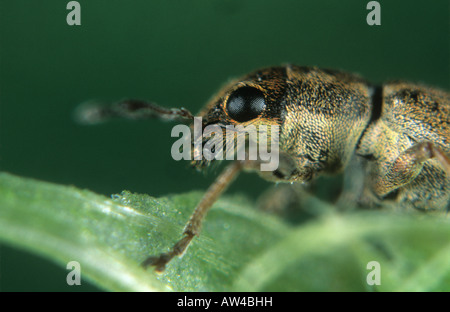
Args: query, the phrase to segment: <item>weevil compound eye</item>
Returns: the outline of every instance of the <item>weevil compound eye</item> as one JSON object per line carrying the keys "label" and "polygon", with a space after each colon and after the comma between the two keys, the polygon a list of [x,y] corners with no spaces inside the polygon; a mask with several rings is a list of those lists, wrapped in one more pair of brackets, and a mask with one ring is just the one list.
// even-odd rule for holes
{"label": "weevil compound eye", "polygon": [[228,99],[226,106],[226,111],[230,117],[236,121],[241,122],[252,120],[261,115],[265,108],[266,104],[263,92],[256,88],[252,87],[242,87],[232,92]]}

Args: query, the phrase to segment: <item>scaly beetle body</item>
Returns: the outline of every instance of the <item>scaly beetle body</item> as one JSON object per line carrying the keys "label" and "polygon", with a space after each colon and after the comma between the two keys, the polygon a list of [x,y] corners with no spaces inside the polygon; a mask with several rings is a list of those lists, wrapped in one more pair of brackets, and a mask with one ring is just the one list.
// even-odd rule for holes
{"label": "scaly beetle body", "polygon": [[[445,172],[448,165],[446,155],[450,154],[450,95],[443,91],[415,84],[400,82],[392,82],[376,87],[356,75],[337,71],[324,70],[313,67],[301,67],[289,65],[285,67],[274,67],[257,71],[225,86],[200,114],[204,120],[204,126],[211,124],[277,124],[281,127],[279,149],[281,154],[279,168],[272,172],[259,172],[263,178],[278,182],[306,182],[321,174],[335,174],[352,165],[350,161],[354,155],[364,161],[365,178],[363,191],[358,198],[365,205],[383,205],[383,201],[394,202],[402,207],[429,210],[442,210],[448,208],[450,196],[450,177]],[[232,97],[236,97],[243,88],[249,93],[248,88],[255,88],[265,100],[265,108],[258,114],[248,114],[247,118],[233,112],[237,116],[230,116],[227,105]],[[437,152],[441,158],[434,158],[432,154]],[[428,157],[422,156],[428,152]]]}
{"label": "scaly beetle body", "polygon": [[[359,168],[363,178],[355,183],[358,187],[349,191],[361,206],[387,206],[394,202],[396,207],[443,211],[449,209],[450,191],[450,93],[416,84],[401,82],[392,82],[379,86],[372,85],[357,75],[311,67],[288,66],[272,67],[256,71],[226,85],[206,106],[200,113],[203,129],[210,125],[220,125],[222,130],[228,125],[276,125],[280,128],[278,145],[279,157],[278,167],[271,171],[259,171],[260,176],[268,180],[278,182],[307,182],[322,174],[328,175]],[[255,170],[258,160],[233,161],[210,187],[187,223],[182,237],[169,252],[150,257],[143,262],[144,266],[153,265],[161,272],[172,258],[182,254],[195,236],[199,234],[202,221],[210,207],[241,170]],[[94,121],[111,116],[134,118],[158,117],[165,119],[183,119],[194,120],[194,116],[185,109],[167,109],[148,102],[129,100],[109,108],[84,109],[83,120]],[[202,168],[210,164],[212,160],[193,160],[194,167]]]}

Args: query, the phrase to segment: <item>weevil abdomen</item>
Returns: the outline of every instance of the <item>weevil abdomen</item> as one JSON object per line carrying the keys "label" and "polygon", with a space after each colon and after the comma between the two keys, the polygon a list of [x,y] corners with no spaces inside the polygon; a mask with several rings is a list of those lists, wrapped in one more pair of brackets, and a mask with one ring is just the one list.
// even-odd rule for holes
{"label": "weevil abdomen", "polygon": [[[372,122],[362,136],[358,149],[356,154],[367,157],[369,154],[371,160],[367,163],[366,187],[375,187],[379,194],[378,201],[382,203],[387,202],[385,198],[393,199],[395,204],[407,208],[413,208],[425,210],[442,210],[448,207],[450,200],[450,178],[445,169],[445,163],[434,157],[424,160],[421,165],[413,164],[412,156],[409,156],[408,151],[414,150],[414,146],[431,144],[445,155],[450,155],[450,95],[446,92],[421,85],[402,82],[392,82],[384,85],[381,106],[381,113],[378,119]],[[400,171],[404,167],[411,171],[411,178],[397,179],[393,177],[394,173]]]}

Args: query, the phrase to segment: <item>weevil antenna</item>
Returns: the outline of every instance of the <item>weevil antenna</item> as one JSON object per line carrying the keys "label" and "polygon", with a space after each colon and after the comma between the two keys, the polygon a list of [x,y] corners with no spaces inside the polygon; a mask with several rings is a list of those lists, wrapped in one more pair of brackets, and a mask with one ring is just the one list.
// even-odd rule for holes
{"label": "weevil antenna", "polygon": [[81,104],[75,111],[75,120],[82,124],[96,124],[104,122],[116,117],[136,120],[145,119],[157,119],[173,121],[187,121],[191,122],[194,118],[194,115],[188,110],[184,108],[166,108],[151,102],[141,100],[127,99],[128,100],[123,100],[112,105],[104,105],[94,102],[89,102]]}

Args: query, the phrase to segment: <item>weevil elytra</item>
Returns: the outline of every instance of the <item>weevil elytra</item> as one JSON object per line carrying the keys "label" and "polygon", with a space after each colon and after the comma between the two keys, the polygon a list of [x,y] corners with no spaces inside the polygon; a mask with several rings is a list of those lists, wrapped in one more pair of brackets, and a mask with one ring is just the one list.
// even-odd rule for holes
{"label": "weevil elytra", "polygon": [[[212,125],[278,125],[280,129],[278,146],[279,156],[279,167],[272,171],[258,171],[263,178],[276,182],[308,182],[320,175],[335,174],[352,168],[355,161],[359,163],[364,177],[358,192],[352,196],[360,205],[383,206],[388,202],[394,202],[397,206],[407,209],[446,211],[450,206],[450,96],[448,92],[417,84],[398,81],[389,82],[382,85],[373,85],[357,75],[333,70],[288,65],[262,69],[233,81],[221,89],[199,114],[202,118],[202,128]],[[256,164],[260,161],[247,159],[232,162],[210,187],[193,213],[184,230],[182,239],[168,252],[143,261],[144,266],[152,265],[161,272],[172,258],[183,253],[194,237],[199,234],[201,223],[209,208],[241,170],[258,170]],[[166,109],[149,102],[133,100],[127,100],[110,107],[84,109],[84,119],[101,119],[106,116],[118,116],[134,118],[158,117],[168,119],[193,120],[195,116],[185,109]],[[203,159],[191,162],[196,168],[207,167],[211,162]]]}

